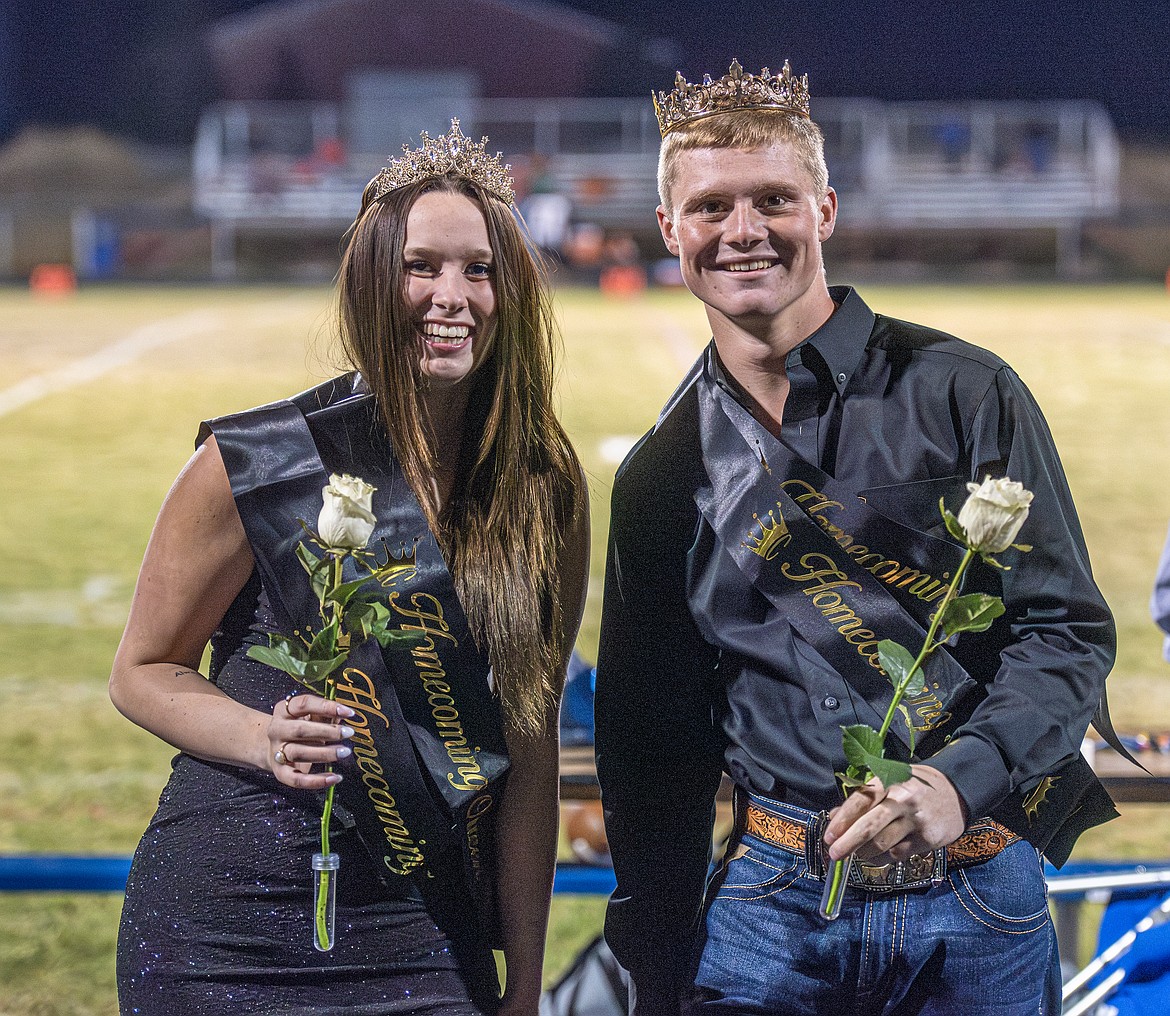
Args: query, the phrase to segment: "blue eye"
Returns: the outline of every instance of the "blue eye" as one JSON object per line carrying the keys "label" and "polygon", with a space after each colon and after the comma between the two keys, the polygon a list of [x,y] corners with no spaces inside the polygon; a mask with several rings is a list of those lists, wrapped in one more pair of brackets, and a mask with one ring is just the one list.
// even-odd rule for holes
{"label": "blue eye", "polygon": [[493,265],[480,262],[469,265],[465,272],[469,275],[477,277],[489,277],[493,271]]}

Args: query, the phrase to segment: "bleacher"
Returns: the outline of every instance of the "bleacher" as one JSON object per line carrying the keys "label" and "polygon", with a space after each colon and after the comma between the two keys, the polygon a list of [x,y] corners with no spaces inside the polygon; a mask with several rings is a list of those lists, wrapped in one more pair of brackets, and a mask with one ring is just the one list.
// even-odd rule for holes
{"label": "bleacher", "polygon": [[[1119,147],[1104,109],[1090,102],[881,103],[871,100],[821,99],[812,111],[825,132],[831,179],[848,211],[848,228],[874,231],[906,229],[1057,229],[1063,237],[1060,257],[1075,259],[1079,228],[1086,220],[1115,214],[1119,200]],[[349,136],[361,138],[364,149],[380,134],[366,122],[355,128],[353,111],[337,104],[223,103],[205,111],[195,144],[194,209],[210,221],[215,235],[216,275],[234,275],[236,238],[243,231],[325,232],[336,237],[352,219],[364,184],[409,137],[386,136],[376,152],[351,150]],[[562,192],[572,203],[572,222],[653,235],[658,133],[649,102],[640,99],[478,100],[464,110],[463,129],[469,135],[485,134],[521,171],[539,160],[542,186]],[[435,134],[446,130],[446,123],[421,124]],[[519,172],[520,193],[532,182]]]}

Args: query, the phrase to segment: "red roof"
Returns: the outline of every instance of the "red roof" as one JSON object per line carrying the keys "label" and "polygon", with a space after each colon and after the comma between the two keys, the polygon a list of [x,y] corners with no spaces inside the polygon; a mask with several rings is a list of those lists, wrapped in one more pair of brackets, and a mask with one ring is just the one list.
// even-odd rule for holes
{"label": "red roof", "polygon": [[[469,70],[478,77],[482,97],[544,97],[581,95],[595,62],[618,41],[620,29],[611,23],[553,3],[514,0],[309,0],[270,4],[217,22],[207,36],[223,98],[237,100],[288,98],[336,101],[346,98],[346,78],[355,71],[382,69],[401,71]],[[290,78],[296,82],[297,96],[285,95]]]}

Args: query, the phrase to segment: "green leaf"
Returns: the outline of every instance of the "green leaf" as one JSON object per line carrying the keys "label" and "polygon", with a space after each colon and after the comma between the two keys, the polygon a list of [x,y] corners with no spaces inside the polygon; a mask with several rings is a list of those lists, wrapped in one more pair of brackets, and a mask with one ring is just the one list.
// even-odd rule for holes
{"label": "green leaf", "polygon": [[376,614],[370,604],[360,603],[349,607],[344,616],[344,626],[353,635],[357,636],[360,641],[369,636],[371,628],[376,620]]}
{"label": "green leaf", "polygon": [[308,660],[307,650],[302,641],[277,633],[269,633],[269,644],[271,648],[282,650],[298,660]]}
{"label": "green leaf", "polygon": [[884,750],[879,732],[864,723],[842,727],[844,753],[849,764],[862,770],[873,771],[870,763],[873,758],[882,759]]}
{"label": "green leaf", "polygon": [[306,667],[306,660],[298,659],[278,648],[259,646],[250,646],[247,651],[248,657],[281,671],[300,680],[304,678]]}
{"label": "green leaf", "polygon": [[849,791],[856,789],[865,785],[870,774],[866,770],[853,765],[849,765],[844,773],[838,772],[835,774],[838,778],[842,787],[848,796]]}
{"label": "green leaf", "polygon": [[376,600],[360,599],[350,605],[345,614],[344,622],[346,629],[362,640],[385,628],[389,619],[389,611],[385,604]]}
{"label": "green leaf", "polygon": [[899,783],[908,781],[912,775],[911,765],[900,761],[889,759],[883,759],[873,766],[874,774],[887,789]]}
{"label": "green leaf", "polygon": [[320,566],[322,562],[306,545],[304,542],[298,542],[295,552],[302,566],[311,577]]}
{"label": "green leaf", "polygon": [[393,630],[383,627],[376,627],[371,630],[371,634],[383,648],[388,648],[397,643],[407,644],[422,640],[423,632]]}
{"label": "green leaf", "polygon": [[329,591],[326,597],[326,602],[335,602],[344,608],[352,596],[356,592],[370,580],[367,576],[358,579],[342,583],[335,588]]}
{"label": "green leaf", "polygon": [[1003,614],[1005,609],[1001,599],[985,593],[971,593],[956,598],[947,604],[940,623],[948,636],[967,631],[980,632],[987,630],[997,617]]}
{"label": "green leaf", "polygon": [[867,781],[859,777],[851,776],[848,772],[844,773],[838,772],[834,775],[836,775],[842,787],[847,793],[852,790],[865,786]]}
{"label": "green leaf", "polygon": [[344,663],[348,656],[348,652],[343,652],[329,659],[312,660],[305,664],[304,680],[314,687],[323,686],[324,680]]}
{"label": "green leaf", "polygon": [[906,763],[885,758],[884,753],[884,746],[877,731],[863,723],[842,728],[843,734],[843,747],[847,761],[853,766],[867,770],[877,777],[886,788],[907,780],[911,777],[911,767]]}
{"label": "green leaf", "polygon": [[[878,643],[879,660],[892,686],[897,689],[910,673],[916,658],[901,645],[891,640],[883,640]],[[912,676],[906,690],[910,694],[921,694],[925,689],[922,673],[920,668]]]}
{"label": "green leaf", "polygon": [[964,546],[968,546],[967,536],[964,529],[959,523],[957,517],[950,512],[945,506],[943,499],[940,498],[939,505],[941,514],[947,530],[951,536]]}
{"label": "green leaf", "polygon": [[338,637],[338,626],[336,622],[331,622],[322,628],[314,637],[308,649],[309,660],[318,661],[331,658],[337,653]]}
{"label": "green leaf", "polygon": [[313,592],[319,603],[324,599],[328,576],[332,563],[326,559],[316,557],[303,542],[299,542],[296,547],[296,555],[302,566],[309,575]]}

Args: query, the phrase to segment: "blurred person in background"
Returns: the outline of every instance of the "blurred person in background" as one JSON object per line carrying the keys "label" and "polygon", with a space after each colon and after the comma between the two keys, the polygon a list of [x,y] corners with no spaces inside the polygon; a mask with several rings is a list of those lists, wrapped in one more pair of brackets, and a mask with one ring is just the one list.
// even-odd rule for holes
{"label": "blurred person in background", "polygon": [[1170,663],[1170,531],[1168,533],[1155,578],[1155,582],[1150,604],[1151,614],[1155,623],[1165,635],[1163,653],[1165,659]]}
{"label": "blurred person in background", "polygon": [[[851,287],[828,287],[821,253],[839,213],[803,77],[747,73],[734,61],[728,75],[655,95],[662,136],[658,225],[690,291],[705,305],[713,340],[615,477],[596,691],[597,767],[617,884],[606,914],[606,940],[631,977],[634,1013],[670,1016],[681,1012],[1002,1016],[1060,1012],[1060,971],[1040,854],[1061,865],[1080,832],[1117,814],[1078,749],[1114,658],[1115,625],[1096,585],[1065,476],[1040,410],[1019,377],[997,356],[938,331],[874,313]],[[966,589],[1001,597],[1007,610],[986,631],[949,640],[884,743],[912,776],[887,788],[875,779],[845,798],[834,774],[846,770],[842,726],[880,723],[891,695],[874,647],[885,638],[918,648],[963,553],[942,525],[940,498],[952,509],[988,475],[1020,482],[1035,495],[1023,536],[1033,552],[995,547],[1008,571],[975,560]],[[735,827],[719,870],[708,880],[715,795],[724,771],[735,784]],[[835,921],[819,915],[827,869],[850,854],[858,859]]]}
{"label": "blurred person in background", "polygon": [[556,179],[550,171],[547,158],[537,152],[530,159],[529,171],[531,178],[527,194],[520,199],[519,206],[530,238],[546,256],[559,259],[568,233],[572,215],[572,204],[568,196],[559,187]]}
{"label": "blurred person in background", "polygon": [[[285,401],[203,424],[197,450],[162,504],[109,683],[118,710],[180,750],[155,815],[136,852],[126,892],[118,951],[118,981],[122,1012],[163,1016],[237,1012],[536,1014],[557,841],[559,698],[582,610],[587,568],[587,501],[581,467],[552,409],[554,335],[544,278],[516,224],[508,170],[452,124],[452,131],[393,161],[367,185],[342,258],[338,289],[341,340],[355,371]],[[371,547],[388,546],[414,569],[386,600],[424,641],[419,651],[373,648],[361,669],[343,671],[351,693],[330,702],[248,655],[249,648],[314,628],[312,611],[301,611],[309,581],[293,553],[321,506],[322,485],[330,474],[352,474],[373,485]],[[335,944],[329,952],[314,949],[311,856],[319,842],[323,790],[339,782],[331,840],[340,862]],[[377,760],[368,731],[390,718],[381,746],[400,755]],[[492,946],[504,953],[507,987],[501,998]],[[209,677],[198,671],[210,641]],[[367,834],[382,821],[387,842]],[[450,804],[451,788],[472,792]]]}

